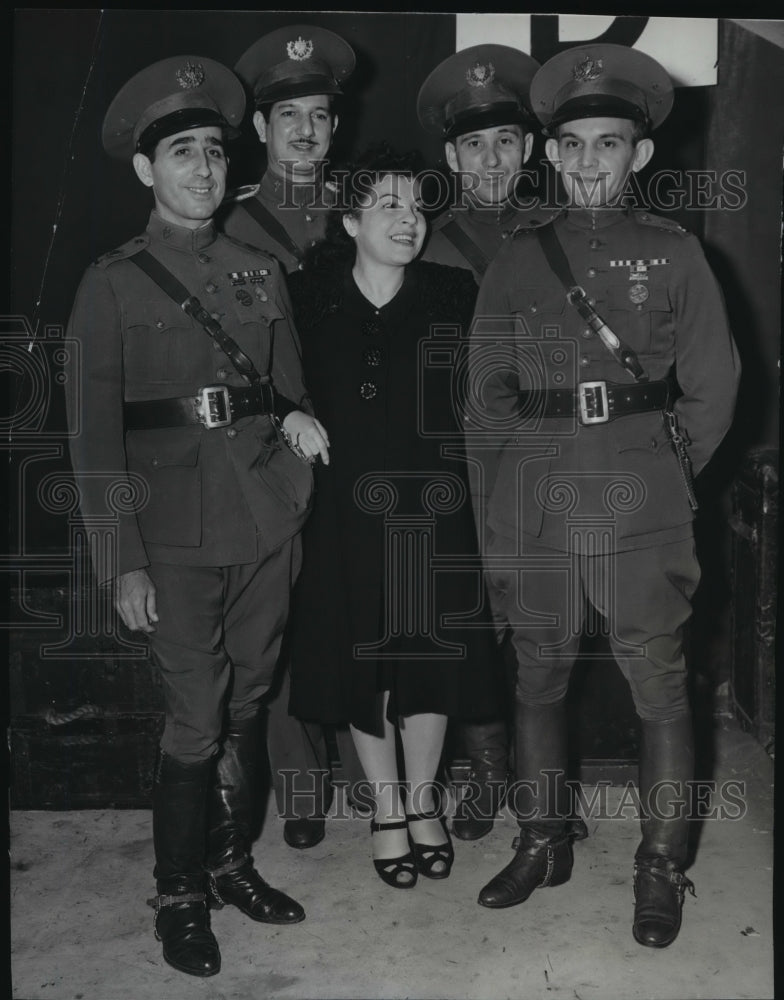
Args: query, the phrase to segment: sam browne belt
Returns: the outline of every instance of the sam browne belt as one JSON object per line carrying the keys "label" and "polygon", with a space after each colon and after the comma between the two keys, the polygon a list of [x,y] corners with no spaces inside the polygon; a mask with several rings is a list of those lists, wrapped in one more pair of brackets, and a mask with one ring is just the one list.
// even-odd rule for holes
{"label": "sam browne belt", "polygon": [[260,414],[274,415],[276,395],[269,380],[262,380],[248,387],[237,388],[223,385],[202,387],[195,395],[147,401],[125,402],[124,407],[125,428],[129,430],[141,430],[199,424],[209,429],[227,427],[242,417]]}
{"label": "sam browne belt", "polygon": [[671,403],[671,384],[667,379],[643,383],[623,384],[601,381],[581,382],[576,388],[521,391],[518,395],[520,406],[520,415],[523,419],[549,417],[577,417],[580,423],[587,426],[606,423],[619,417],[651,411],[665,411]]}

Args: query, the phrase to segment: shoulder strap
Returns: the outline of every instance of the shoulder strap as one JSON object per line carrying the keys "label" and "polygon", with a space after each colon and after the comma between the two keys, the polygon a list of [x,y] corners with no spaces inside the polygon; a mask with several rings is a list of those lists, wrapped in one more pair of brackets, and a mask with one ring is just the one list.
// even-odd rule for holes
{"label": "shoulder strap", "polygon": [[489,265],[489,259],[475,242],[459,225],[455,218],[446,223],[440,230],[462,255],[481,278]]}
{"label": "shoulder strap", "polygon": [[197,298],[189,293],[187,289],[165,266],[146,250],[142,250],[129,260],[137,266],[190,316],[205,329],[208,334],[220,347],[229,358],[236,370],[252,384],[261,383],[262,377],[250,359],[203,306]]}
{"label": "shoulder strap", "polygon": [[261,227],[264,231],[296,258],[298,262],[302,261],[303,253],[280,222],[257,198],[254,197],[240,203],[245,210]]}
{"label": "shoulder strap", "polygon": [[610,328],[589,302],[584,289],[577,283],[568,260],[552,223],[536,229],[536,234],[543,252],[551,269],[565,288],[567,300],[585,321],[597,334],[614,359],[639,382],[647,382],[649,377],[642,367],[634,350],[623,342]]}

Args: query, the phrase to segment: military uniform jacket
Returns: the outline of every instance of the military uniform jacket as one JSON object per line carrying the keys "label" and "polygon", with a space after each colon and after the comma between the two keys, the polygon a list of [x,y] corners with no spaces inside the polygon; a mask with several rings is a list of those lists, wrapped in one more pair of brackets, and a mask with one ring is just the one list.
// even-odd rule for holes
{"label": "military uniform jacket", "polygon": [[[493,207],[470,205],[448,209],[434,221],[422,256],[423,260],[458,267],[471,269],[478,284],[482,281],[485,270],[500,248],[511,236],[517,227],[530,219],[531,211],[507,202],[503,206]],[[484,270],[478,270],[449,237],[444,229],[454,222],[475,245],[484,260]]]}
{"label": "military uniform jacket", "polygon": [[[603,549],[631,550],[690,537],[693,517],[681,472],[659,410],[624,416],[606,423],[583,426],[574,418],[537,416],[520,408],[520,390],[569,388],[586,381],[634,382],[566,300],[565,289],[548,264],[533,228],[518,233],[495,257],[481,287],[469,344],[470,401],[465,424],[473,457],[474,489],[479,522],[512,537],[528,534],[562,552],[583,544],[586,531],[605,531]],[[663,379],[674,369],[681,394],[674,406],[695,473],[702,470],[731,424],[740,368],[719,288],[696,238],[674,223],[645,213],[607,209],[599,211],[564,211],[552,221],[574,275],[611,329],[635,351],[651,380]]]}
{"label": "military uniform jacket", "polygon": [[[297,270],[306,250],[324,236],[329,209],[336,201],[336,189],[330,184],[291,184],[267,170],[260,184],[241,190],[240,197],[225,203],[219,217],[219,225],[227,235],[257,247],[275,256],[287,273]],[[291,246],[285,244],[268,231],[248,212],[246,205],[252,199],[257,201],[269,211],[285,232],[299,252],[294,254]]]}
{"label": "military uniform jacket", "polygon": [[135,254],[146,248],[213,314],[263,375],[269,371],[278,392],[304,409],[309,408],[301,375],[300,346],[290,316],[288,293],[277,262],[255,250],[217,234],[213,222],[193,231],[166,222],[153,212],[145,233],[91,265],[78,288],[68,333],[81,343],[81,372],[72,371],[68,380],[80,426],[72,441],[72,460],[81,495],[81,512],[88,523],[107,516],[117,519],[118,555],[110,559],[93,554],[98,582],[155,562],[222,566],[252,562],[264,547],[272,551],[298,530],[308,510],[312,488],[311,470],[280,443],[269,415],[244,416],[229,428],[205,429],[201,424],[124,432],[123,402],[185,397],[206,385],[243,386],[247,384],[207,333],[132,262]]}

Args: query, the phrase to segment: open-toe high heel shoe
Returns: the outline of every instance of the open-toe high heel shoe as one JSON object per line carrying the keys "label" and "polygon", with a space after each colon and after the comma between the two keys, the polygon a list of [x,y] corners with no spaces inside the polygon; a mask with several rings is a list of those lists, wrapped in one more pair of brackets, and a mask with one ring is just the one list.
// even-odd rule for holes
{"label": "open-toe high heel shoe", "polygon": [[[417,863],[411,851],[399,857],[386,859],[373,859],[373,863],[380,878],[390,887],[405,889],[413,887],[417,881]],[[371,834],[386,830],[407,829],[407,823],[403,821],[396,821],[385,823],[378,823],[371,819]]]}
{"label": "open-toe high heel shoe", "polygon": [[428,878],[435,879],[443,879],[449,876],[454,859],[454,853],[452,843],[443,816],[436,811],[419,813],[405,814],[408,823],[424,820],[436,820],[440,822],[446,839],[445,843],[434,845],[418,843],[412,836],[410,825],[408,835],[410,844],[419,873]]}

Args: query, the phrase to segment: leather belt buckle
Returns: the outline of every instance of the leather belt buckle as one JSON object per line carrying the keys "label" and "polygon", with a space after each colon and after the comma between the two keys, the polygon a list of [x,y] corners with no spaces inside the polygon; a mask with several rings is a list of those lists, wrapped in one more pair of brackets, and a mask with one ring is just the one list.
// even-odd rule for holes
{"label": "leather belt buckle", "polygon": [[200,422],[208,429],[219,428],[229,426],[233,421],[230,393],[227,386],[208,386],[200,389],[195,399],[195,412]]}
{"label": "leather belt buckle", "polygon": [[581,382],[578,386],[578,396],[579,416],[581,424],[586,425],[600,424],[608,422],[610,418],[607,385],[605,381]]}

